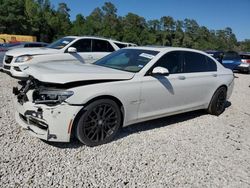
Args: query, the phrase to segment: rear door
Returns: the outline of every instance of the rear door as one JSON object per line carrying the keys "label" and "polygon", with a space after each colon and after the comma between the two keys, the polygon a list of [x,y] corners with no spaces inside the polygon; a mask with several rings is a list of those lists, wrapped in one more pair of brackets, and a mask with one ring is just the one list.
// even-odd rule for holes
{"label": "rear door", "polygon": [[209,57],[202,54],[196,52],[186,51],[184,52],[183,53],[183,58],[184,62],[183,73],[185,73],[185,79],[188,83],[191,89],[192,90],[186,90],[185,95],[188,99],[188,103],[190,104],[190,107],[202,106],[202,105],[206,104],[210,101],[210,97],[213,93],[215,91],[217,80],[217,66],[215,62]]}

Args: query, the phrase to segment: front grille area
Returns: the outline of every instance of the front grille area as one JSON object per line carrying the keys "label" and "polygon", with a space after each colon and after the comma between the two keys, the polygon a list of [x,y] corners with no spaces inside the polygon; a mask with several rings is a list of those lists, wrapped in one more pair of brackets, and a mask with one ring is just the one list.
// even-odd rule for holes
{"label": "front grille area", "polygon": [[48,125],[45,123],[36,119],[37,118],[29,117],[29,121],[27,117],[21,114],[19,114],[19,116],[24,122],[28,123],[28,122],[33,125],[41,129],[46,130],[48,129]]}
{"label": "front grille area", "polygon": [[12,66],[4,65],[3,68],[7,70],[10,70],[10,67]]}
{"label": "front grille area", "polygon": [[10,56],[6,55],[5,58],[5,63],[10,64],[13,58],[13,56]]}
{"label": "front grille area", "polygon": [[14,67],[14,71],[15,70],[19,72],[21,72],[20,68],[18,67]]}

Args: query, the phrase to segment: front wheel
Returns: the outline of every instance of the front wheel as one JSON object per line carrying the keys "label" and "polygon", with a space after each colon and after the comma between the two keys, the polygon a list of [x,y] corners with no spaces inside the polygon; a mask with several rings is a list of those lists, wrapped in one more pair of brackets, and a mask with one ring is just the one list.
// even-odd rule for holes
{"label": "front wheel", "polygon": [[95,146],[103,144],[108,142],[112,140],[117,133],[121,125],[121,124],[122,119],[121,112],[118,105],[113,101],[109,99],[100,99],[102,100],[97,100],[86,106],[83,113],[78,122],[76,129],[76,135],[79,140],[84,144],[88,146]]}
{"label": "front wheel", "polygon": [[224,87],[219,87],[221,88],[217,89],[212,98],[210,102],[210,104],[207,110],[208,112],[209,113],[213,115],[219,116],[220,114],[224,112],[225,108],[227,92],[227,89]]}

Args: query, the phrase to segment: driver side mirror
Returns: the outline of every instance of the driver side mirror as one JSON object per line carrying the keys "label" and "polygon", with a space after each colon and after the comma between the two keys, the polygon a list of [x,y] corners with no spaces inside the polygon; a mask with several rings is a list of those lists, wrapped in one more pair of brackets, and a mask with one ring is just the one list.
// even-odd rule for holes
{"label": "driver side mirror", "polygon": [[158,66],[159,67],[155,67],[152,72],[152,75],[157,75],[168,76],[169,74],[169,72],[167,68],[162,67]]}
{"label": "driver side mirror", "polygon": [[77,51],[78,50],[74,47],[69,47],[67,51],[69,52],[67,53],[76,53]]}

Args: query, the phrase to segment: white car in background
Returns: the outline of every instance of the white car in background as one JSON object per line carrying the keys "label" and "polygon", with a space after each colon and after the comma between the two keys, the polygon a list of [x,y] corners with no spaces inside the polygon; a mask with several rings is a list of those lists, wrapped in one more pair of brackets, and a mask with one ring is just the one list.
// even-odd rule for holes
{"label": "white car in background", "polygon": [[152,119],[199,109],[206,109],[210,114],[219,115],[224,111],[226,101],[231,95],[234,83],[234,76],[232,71],[226,68],[207,54],[203,52],[191,49],[167,47],[132,47],[119,50],[101,59],[93,64],[77,64],[73,63],[70,65],[66,62],[56,63],[47,63],[20,67],[25,73],[32,76],[28,81],[23,83],[21,89],[13,88],[13,92],[16,96],[15,104],[16,108],[16,119],[19,124],[33,135],[39,138],[50,141],[69,142],[71,137],[75,136],[83,143],[89,146],[95,146],[111,141],[117,133],[120,127]]}
{"label": "white car in background", "polygon": [[81,63],[92,63],[114,51],[115,51],[123,47],[134,46],[135,44],[116,41],[114,40],[97,37],[83,36],[82,37],[76,36],[68,36],[58,40],[44,48],[30,48],[14,49],[9,51],[5,54],[2,67],[3,71],[9,73],[11,76],[19,78],[27,77],[28,75],[22,72],[19,66],[22,65],[29,65],[35,63],[59,61],[67,61],[71,62],[73,61],[77,61]]}

